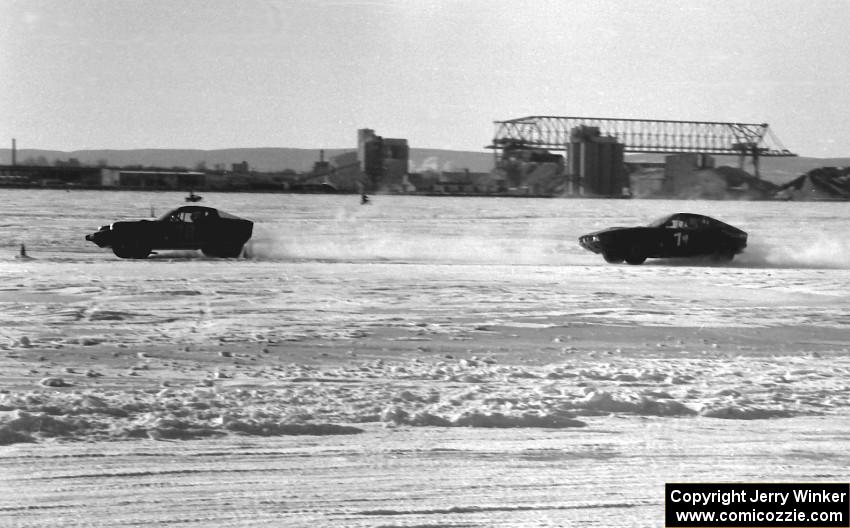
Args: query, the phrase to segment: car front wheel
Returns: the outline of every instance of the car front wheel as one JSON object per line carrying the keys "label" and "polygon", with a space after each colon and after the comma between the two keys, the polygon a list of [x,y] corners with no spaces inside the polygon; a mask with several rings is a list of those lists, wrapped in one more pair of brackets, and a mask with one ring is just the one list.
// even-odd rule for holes
{"label": "car front wheel", "polygon": [[625,262],[631,265],[640,265],[646,260],[647,256],[640,247],[635,246],[630,249],[629,254],[625,257]]}
{"label": "car front wheel", "polygon": [[112,247],[114,254],[120,258],[129,259],[142,259],[147,258],[150,253],[150,248],[134,245],[121,245]]}
{"label": "car front wheel", "polygon": [[729,262],[733,260],[735,256],[735,252],[732,250],[726,250],[713,254],[713,260],[720,262]]}
{"label": "car front wheel", "polygon": [[604,260],[609,263],[615,264],[622,263],[625,259],[621,256],[613,253],[607,252],[603,252],[602,255]]}

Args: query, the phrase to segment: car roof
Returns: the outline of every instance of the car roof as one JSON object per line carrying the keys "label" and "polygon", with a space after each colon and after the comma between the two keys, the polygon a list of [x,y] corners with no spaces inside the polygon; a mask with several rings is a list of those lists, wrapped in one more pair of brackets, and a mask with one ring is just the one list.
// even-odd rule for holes
{"label": "car roof", "polygon": [[197,205],[184,205],[168,212],[159,218],[161,219],[165,219],[174,214],[186,213],[203,212],[221,218],[243,220],[243,219],[232,214],[227,213],[218,209],[210,207]]}
{"label": "car roof", "polygon": [[186,205],[177,208],[171,212],[187,212],[208,211],[212,211],[217,212],[217,209],[212,208],[204,206],[192,205]]}
{"label": "car roof", "polygon": [[169,211],[160,217],[160,219],[165,219],[173,215],[182,213],[205,212],[212,212],[218,214],[217,210],[213,208],[202,206],[188,205],[190,206],[182,206],[175,209]]}
{"label": "car roof", "polygon": [[704,215],[692,213],[686,213],[680,212],[662,217],[650,223],[649,226],[654,227],[662,226],[670,220],[675,220],[702,219],[706,220],[708,224],[719,226],[724,226],[728,225],[723,222],[711,217]]}

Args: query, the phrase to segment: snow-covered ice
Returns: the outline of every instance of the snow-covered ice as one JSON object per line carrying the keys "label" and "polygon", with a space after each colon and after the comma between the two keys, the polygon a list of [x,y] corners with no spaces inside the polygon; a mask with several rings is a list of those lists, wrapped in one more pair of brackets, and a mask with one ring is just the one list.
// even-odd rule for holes
{"label": "snow-covered ice", "polygon": [[[604,524],[660,524],[664,480],[846,480],[847,418],[850,414],[850,235],[845,232],[850,215],[841,203],[705,202],[444,198],[378,196],[366,207],[356,197],[205,193],[205,203],[257,222],[247,258],[216,260],[191,252],[162,252],[145,261],[125,261],[84,241],[84,234],[116,219],[143,218],[181,204],[180,193],[4,191],[0,272],[0,460],[18,490],[0,501],[0,522],[36,526],[55,524],[113,526],[134,524],[244,525],[449,526]],[[610,265],[577,246],[578,235],[608,226],[639,224],[678,210],[709,214],[750,232],[750,248],[731,263],[651,261],[642,266]],[[31,260],[13,258],[24,242]],[[209,501],[229,494],[228,507]]]}

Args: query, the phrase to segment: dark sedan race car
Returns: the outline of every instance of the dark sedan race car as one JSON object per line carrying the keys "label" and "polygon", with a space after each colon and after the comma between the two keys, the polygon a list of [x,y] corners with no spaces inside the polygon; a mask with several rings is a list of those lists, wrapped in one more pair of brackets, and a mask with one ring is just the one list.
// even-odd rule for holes
{"label": "dark sedan race car", "polygon": [[711,256],[721,260],[730,260],[743,251],[747,244],[747,233],[737,228],[710,217],[692,213],[676,213],[659,219],[647,226],[629,227],[614,227],[587,234],[578,238],[581,246],[595,253],[601,254],[607,262],[616,263],[642,264],[647,258],[669,258]]}
{"label": "dark sedan race car", "polygon": [[190,205],[178,208],[155,220],[119,221],[102,227],[84,238],[100,247],[110,247],[117,257],[141,259],[146,258],[154,249],[200,249],[206,256],[229,258],[237,257],[241,254],[244,244],[251,238],[254,222],[208,207]]}

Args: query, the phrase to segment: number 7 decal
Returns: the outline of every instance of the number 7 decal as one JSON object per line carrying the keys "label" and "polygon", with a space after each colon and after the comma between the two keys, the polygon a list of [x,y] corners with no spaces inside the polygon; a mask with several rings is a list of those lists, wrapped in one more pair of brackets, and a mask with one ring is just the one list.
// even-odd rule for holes
{"label": "number 7 decal", "polygon": [[680,247],[684,245],[687,245],[689,236],[687,233],[677,232],[673,234],[676,239],[676,243],[677,247]]}

